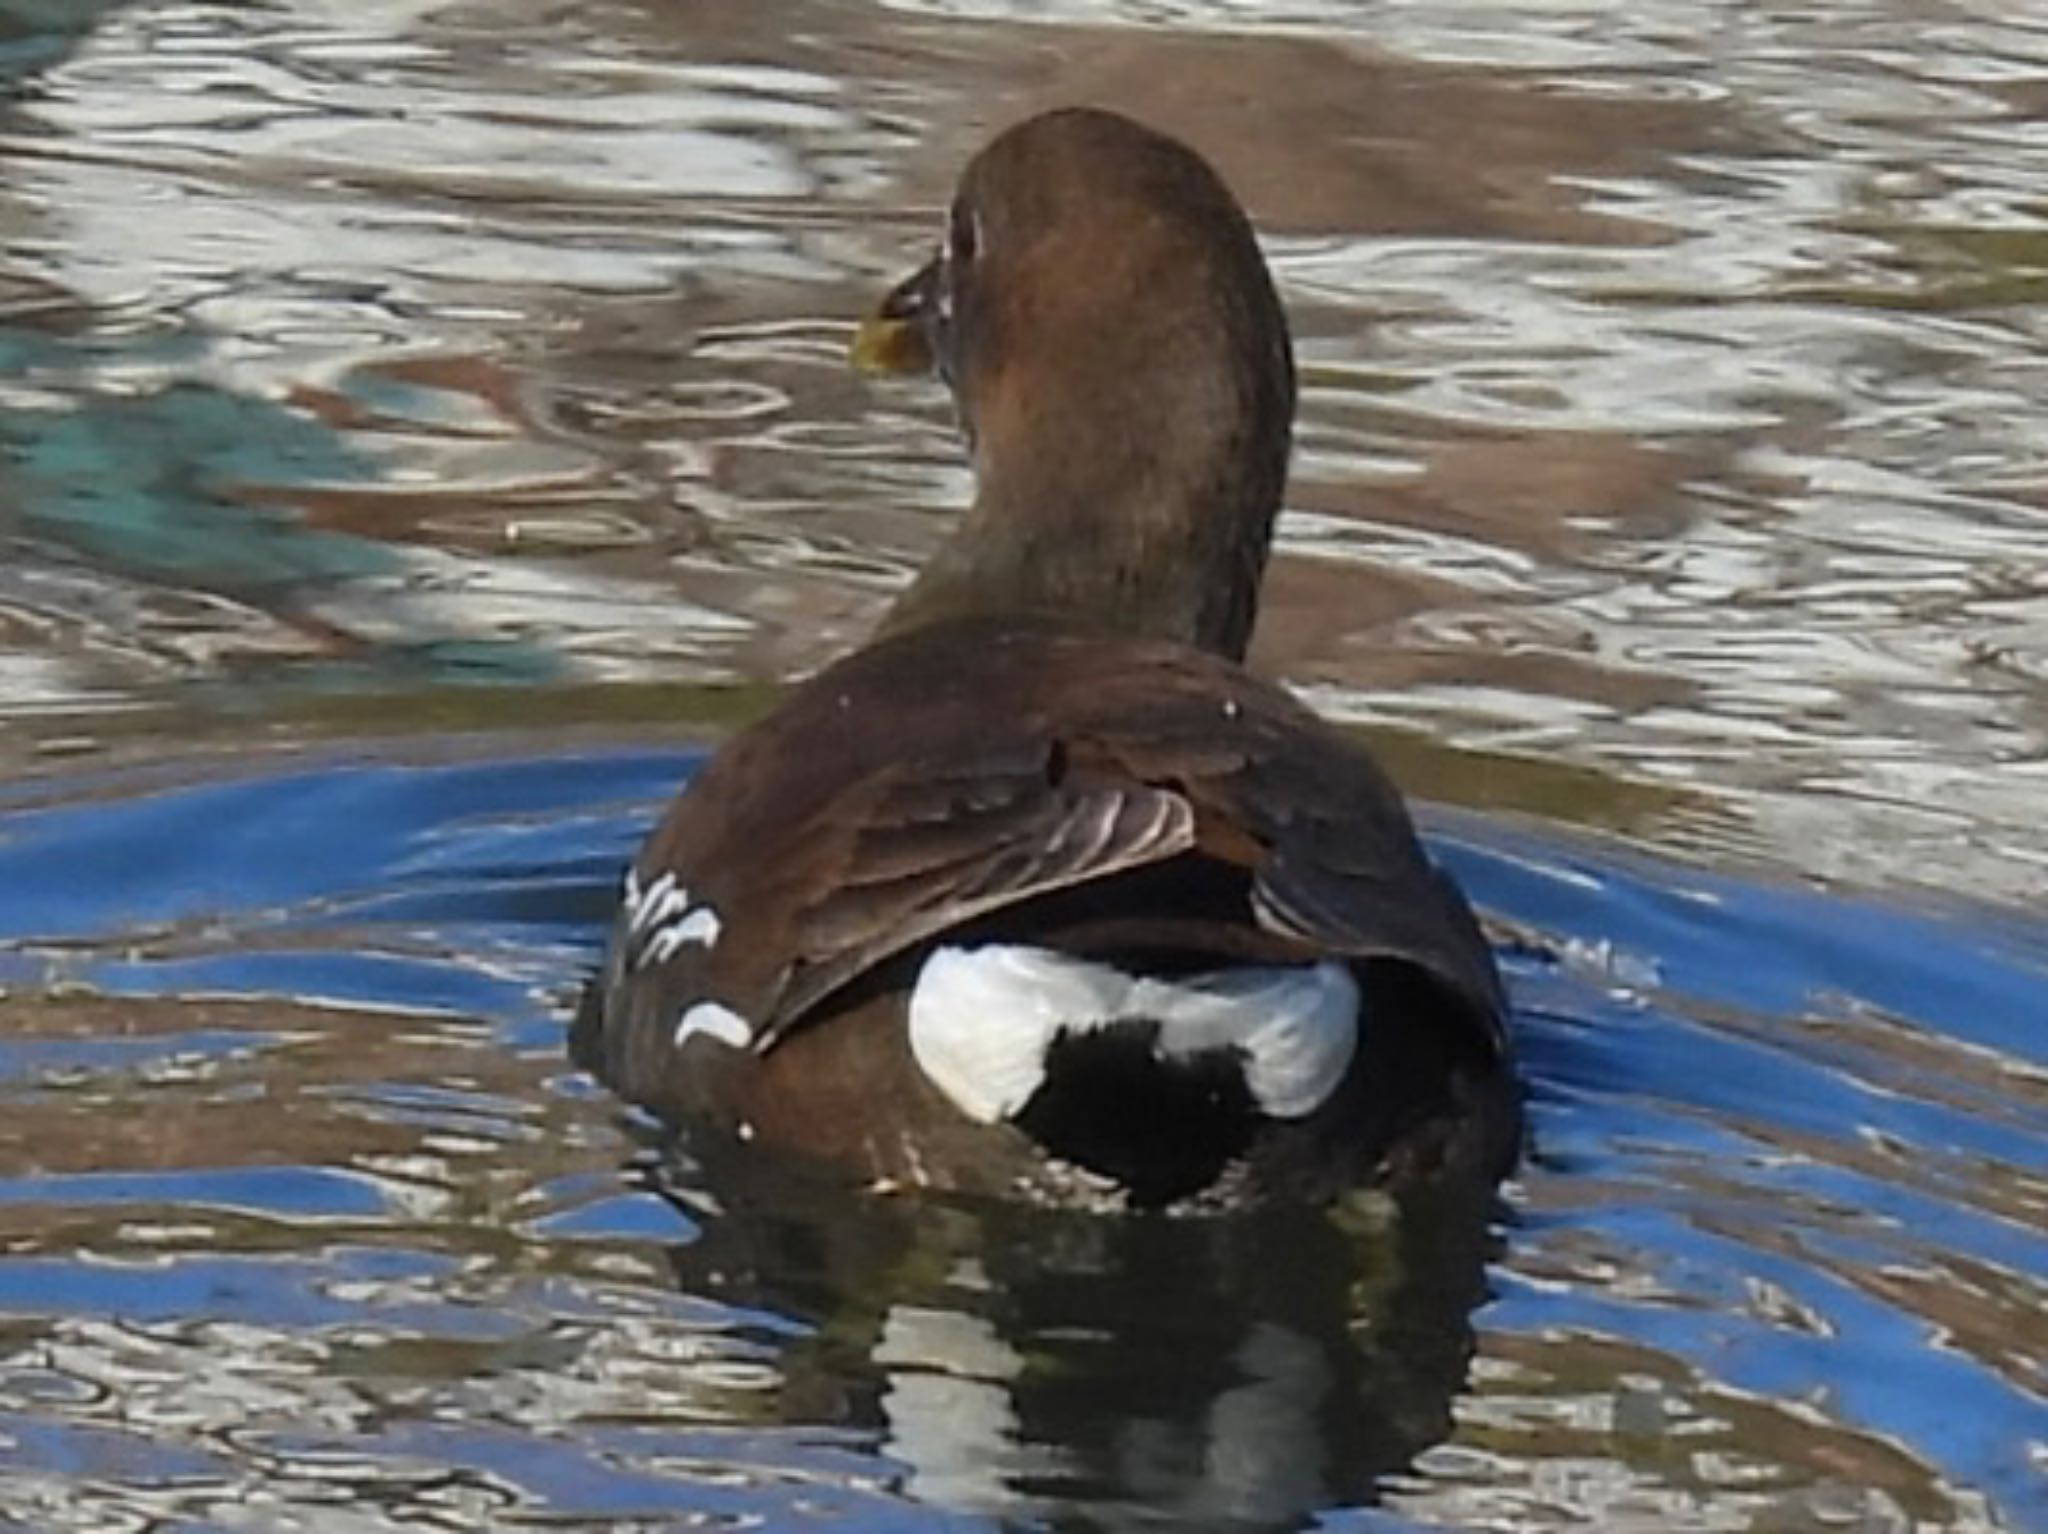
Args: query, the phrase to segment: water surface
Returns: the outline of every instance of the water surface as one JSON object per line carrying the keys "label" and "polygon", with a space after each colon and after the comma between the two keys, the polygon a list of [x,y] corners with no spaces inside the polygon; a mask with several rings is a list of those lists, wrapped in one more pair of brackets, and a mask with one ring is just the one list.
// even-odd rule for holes
{"label": "water surface", "polygon": [[[53,4],[0,0],[0,1527],[48,1530],[1045,1523],[1769,1530],[2048,1527],[2048,829],[2048,579],[2043,579],[2048,30],[2003,6],[1860,4],[867,4]],[[1535,1153],[1491,1237],[1483,1209],[1393,1234],[1370,1204],[1274,1229],[1153,1228],[828,1196],[753,1165],[650,1166],[639,1130],[562,1064],[559,1031],[628,850],[706,743],[858,636],[945,530],[967,484],[942,399],[847,373],[849,318],[917,255],[966,150],[998,121],[1075,98],[1119,104],[1201,144],[1253,205],[1294,321],[1305,381],[1300,449],[1257,662],[1380,743],[1500,935],[1533,1093]]]}
{"label": "water surface", "polygon": [[1846,1508],[1867,1527],[2026,1527],[2040,1516],[2048,1058],[2034,1021],[2048,977],[2048,925],[1973,911],[1917,913],[1744,882],[1474,816],[1439,820],[1436,843],[1504,931],[1537,1145],[1497,1242],[1481,1208],[1390,1231],[1372,1204],[1260,1222],[1086,1220],[821,1190],[753,1158],[629,1165],[636,1135],[559,1055],[565,995],[592,959],[617,867],[690,756],[618,749],[565,755],[507,742],[481,759],[288,757],[226,779],[134,774],[12,810],[0,825],[0,931],[15,992],[0,1060],[11,1170],[0,1182],[0,1310],[7,1398],[0,1485],[45,1528],[274,1527],[245,1508],[351,1507],[362,1528],[746,1517],[943,1525],[946,1513],[1263,1527],[1381,1499],[1410,1519],[1452,1527],[1823,1528]]}

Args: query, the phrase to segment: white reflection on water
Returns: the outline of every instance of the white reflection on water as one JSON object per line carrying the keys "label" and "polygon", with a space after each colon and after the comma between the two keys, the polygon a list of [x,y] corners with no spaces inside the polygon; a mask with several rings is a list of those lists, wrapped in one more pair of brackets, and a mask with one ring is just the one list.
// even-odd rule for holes
{"label": "white reflection on water", "polygon": [[[1730,798],[1750,824],[1714,854],[1800,845],[1800,872],[2030,895],[2047,850],[2028,765],[2048,754],[2048,585],[2041,581],[2048,370],[2040,361],[2048,144],[2034,120],[2048,31],[1988,7],[1714,4],[1187,4],[945,5],[695,12],[625,3],[530,17],[437,5],[116,7],[0,121],[6,277],[29,281],[80,306],[83,339],[49,348],[3,387],[36,420],[191,381],[318,414],[352,455],[354,495],[315,469],[226,477],[204,489],[317,512],[397,559],[347,587],[310,586],[292,614],[225,581],[213,639],[129,634],[52,663],[34,637],[0,636],[39,698],[97,696],[248,653],[325,661],[301,614],[379,647],[462,639],[544,651],[567,683],[777,676],[829,654],[947,526],[962,475],[935,395],[864,390],[842,375],[835,328],[911,254],[968,137],[1021,102],[1044,57],[1229,32],[1214,67],[1256,64],[1273,35],[1331,41],[1311,90],[1411,92],[1417,116],[1294,147],[1305,173],[1337,163],[1359,179],[1267,235],[1298,329],[1307,383],[1289,551],[1309,563],[1428,585],[1421,607],[1363,621],[1330,604],[1340,659],[1275,652],[1358,718],[1418,726],[1464,746],[1527,751]],[[1473,203],[1381,229],[1372,176],[1435,156]],[[1668,111],[1639,153],[1589,150],[1589,103]],[[1468,143],[1427,104],[1445,80],[1529,133]],[[1578,436],[1624,446],[1641,482],[1574,481]],[[1460,448],[1496,445],[1495,484],[1459,489]],[[1503,218],[1527,206],[1569,209],[1573,219]]]}

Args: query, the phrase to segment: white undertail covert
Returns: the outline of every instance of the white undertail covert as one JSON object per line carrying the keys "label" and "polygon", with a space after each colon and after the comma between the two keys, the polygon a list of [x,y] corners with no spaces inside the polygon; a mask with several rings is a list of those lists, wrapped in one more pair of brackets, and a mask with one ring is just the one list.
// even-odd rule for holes
{"label": "white undertail covert", "polygon": [[1163,1058],[1179,1059],[1218,1049],[1239,1052],[1250,1094],[1263,1112],[1275,1118],[1303,1118],[1325,1102],[1344,1076],[1357,1049],[1359,990],[1348,965],[1332,959],[1305,966],[1246,966],[1166,978],[1133,975],[1104,963],[1032,946],[999,944],[974,948],[938,947],[921,968],[908,1005],[909,1042],[920,1069],[968,1116],[986,1124],[1005,1120],[1021,1110],[1044,1080],[1046,1055],[1060,1035],[1092,1032],[1121,1021],[1144,1020],[1160,1025],[1154,1051]]}

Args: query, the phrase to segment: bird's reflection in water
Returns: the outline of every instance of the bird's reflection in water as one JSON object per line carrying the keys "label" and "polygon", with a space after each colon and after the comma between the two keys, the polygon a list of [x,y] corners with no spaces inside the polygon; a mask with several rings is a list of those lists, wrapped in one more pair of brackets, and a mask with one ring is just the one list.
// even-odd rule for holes
{"label": "bird's reflection in water", "polygon": [[898,1467],[905,1493],[934,1507],[1085,1527],[1295,1528],[1334,1505],[1374,1501],[1378,1481],[1445,1436],[1472,1352],[1471,1312],[1485,1295],[1492,1185],[1418,1187],[1401,1203],[1363,1192],[1328,1210],[1288,1207],[1203,1218],[1085,1214],[1000,1204],[851,1192],[750,1148],[699,1141],[665,1161],[659,1181],[701,1224],[700,1238],[672,1254],[685,1290],[798,1319],[815,1328],[781,1358],[783,1419],[869,1428]]}

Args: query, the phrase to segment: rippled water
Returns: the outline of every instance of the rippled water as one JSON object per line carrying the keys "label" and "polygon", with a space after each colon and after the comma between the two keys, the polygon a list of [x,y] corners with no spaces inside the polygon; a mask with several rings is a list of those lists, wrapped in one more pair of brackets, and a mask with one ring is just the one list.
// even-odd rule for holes
{"label": "rippled water", "polygon": [[1475,1210],[1390,1234],[1370,1207],[1255,1224],[1076,1219],[835,1195],[751,1163],[627,1171],[615,1111],[561,1063],[561,1003],[594,952],[618,864],[689,759],[671,753],[538,753],[471,760],[287,759],[220,781],[128,775],[15,808],[0,824],[0,926],[15,992],[0,1066],[13,1171],[0,1182],[0,1503],[40,1528],[209,1527],[463,1527],[733,1517],[942,1523],[949,1511],[1263,1527],[1379,1493],[1406,1517],[1453,1527],[1864,1528],[2025,1526],[2040,1518],[2048,1056],[2036,1022],[2048,975],[2048,925],[1974,911],[1919,914],[1752,884],[1462,815],[1437,824],[1438,846],[1504,927],[1539,1146],[1496,1249]]}
{"label": "rippled water", "polygon": [[[926,1525],[970,1518],[1144,1524],[1813,1530],[2048,1526],[2048,560],[2048,308],[2048,31],[2018,7],[1910,4],[803,4],[0,4],[0,1530]],[[1375,728],[1398,772],[1439,801],[1437,842],[1499,927],[1533,1090],[1536,1153],[1492,1239],[1482,1209],[1393,1233],[1369,1204],[1271,1229],[1050,1221],[1013,1211],[838,1201],[755,1164],[654,1167],[615,1108],[562,1065],[560,1023],[627,850],[706,740],[862,633],[966,491],[942,401],[847,375],[848,320],[926,237],[959,158],[991,123],[1071,98],[1113,102],[1191,137],[1247,192],[1282,280],[1305,366],[1301,450],[1258,656],[1332,715]]]}

